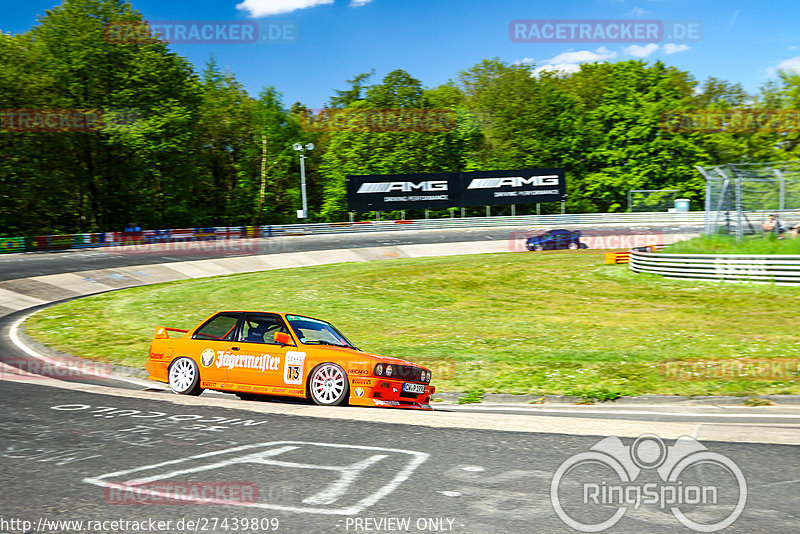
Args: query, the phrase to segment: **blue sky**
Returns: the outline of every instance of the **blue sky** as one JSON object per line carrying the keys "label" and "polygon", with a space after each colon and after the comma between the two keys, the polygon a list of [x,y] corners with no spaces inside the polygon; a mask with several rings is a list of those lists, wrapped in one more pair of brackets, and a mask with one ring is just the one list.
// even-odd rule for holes
{"label": "blue sky", "polygon": [[[575,69],[581,61],[638,59],[660,60],[690,72],[700,81],[710,76],[741,83],[747,91],[754,92],[780,68],[800,70],[800,21],[796,0],[733,2],[726,0],[568,0],[554,1],[484,0],[131,0],[134,7],[150,20],[194,20],[278,22],[287,21],[297,24],[297,41],[277,44],[170,44],[171,48],[201,68],[213,51],[222,67],[232,72],[254,97],[262,87],[271,85],[283,92],[286,105],[299,101],[310,107],[323,107],[335,89],[347,88],[346,79],[374,68],[377,74],[371,79],[375,83],[391,70],[403,68],[430,88],[445,82],[483,59],[497,57],[508,62],[525,61],[537,68]],[[621,20],[700,21],[703,31],[702,39],[694,41],[668,40],[632,43],[592,43],[570,42],[530,43],[511,42],[508,23],[517,20]],[[27,0],[20,2],[2,1],[0,30],[13,33],[26,32],[46,10],[60,4],[60,0]]]}

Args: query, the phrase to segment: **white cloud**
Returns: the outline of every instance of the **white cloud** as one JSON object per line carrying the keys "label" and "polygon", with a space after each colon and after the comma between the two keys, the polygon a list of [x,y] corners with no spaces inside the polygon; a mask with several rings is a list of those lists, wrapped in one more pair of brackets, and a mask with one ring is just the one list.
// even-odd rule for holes
{"label": "white cloud", "polygon": [[645,9],[638,7],[633,7],[627,14],[627,16],[641,17],[648,13]]}
{"label": "white cloud", "polygon": [[535,63],[535,59],[530,57],[526,57],[513,62],[514,65],[529,64]]}
{"label": "white cloud", "polygon": [[[237,9],[247,11],[250,17],[263,17],[288,13],[301,9],[313,7],[320,5],[329,5],[334,3],[334,0],[245,0],[236,6]],[[353,0],[353,3],[360,2],[358,5],[362,5],[371,0]]]}
{"label": "white cloud", "polygon": [[373,0],[351,0],[349,5],[352,7],[359,7],[367,4],[371,2]]}
{"label": "white cloud", "polygon": [[669,54],[667,55],[681,52],[689,50],[690,48],[688,45],[682,44],[667,43],[663,45],[663,49],[664,53]]}
{"label": "white cloud", "polygon": [[544,61],[544,63],[550,64],[567,63],[577,63],[603,61],[617,57],[617,53],[612,51],[605,47],[601,47],[594,51],[587,50],[575,51],[570,51],[564,52],[550,59]]}
{"label": "white cloud", "polygon": [[644,46],[636,45],[631,45],[625,48],[624,47],[624,52],[629,55],[638,58],[645,58],[647,57],[659,49],[659,45],[651,43]]}
{"label": "white cloud", "polygon": [[773,72],[782,70],[786,71],[790,71],[794,73],[800,74],[800,56],[799,56],[782,61],[774,68],[776,69],[771,69]]}
{"label": "white cloud", "polygon": [[541,72],[548,71],[560,71],[566,73],[574,73],[580,71],[580,65],[573,63],[561,63],[557,64],[550,64],[537,67],[532,70],[532,76],[538,76]]}
{"label": "white cloud", "polygon": [[[531,70],[533,77],[544,71],[558,71],[566,73],[574,73],[580,71],[580,63],[604,61],[615,58],[618,54],[603,46],[594,51],[588,50],[575,51],[571,50],[561,53],[550,59],[545,59],[541,61],[542,65]],[[534,63],[533,58],[525,58],[514,63],[520,64],[525,63]]]}
{"label": "white cloud", "polygon": [[739,11],[739,9],[735,9],[733,13],[728,25],[727,30],[728,31],[730,31],[735,23],[738,17]]}

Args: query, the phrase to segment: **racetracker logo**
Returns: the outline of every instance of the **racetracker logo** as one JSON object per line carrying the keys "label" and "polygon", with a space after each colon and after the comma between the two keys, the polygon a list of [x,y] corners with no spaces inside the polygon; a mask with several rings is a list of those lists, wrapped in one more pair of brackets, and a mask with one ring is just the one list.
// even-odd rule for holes
{"label": "racetracker logo", "polygon": [[650,43],[666,41],[700,41],[703,35],[703,25],[701,21],[621,20],[515,20],[509,23],[509,36],[512,42],[525,43]]}
{"label": "racetracker logo", "polygon": [[203,21],[171,20],[161,21],[113,21],[106,24],[104,29],[105,41],[114,44],[233,44],[262,44],[293,43],[297,41],[298,31],[297,24],[293,22],[220,21],[209,20]]}
{"label": "racetracker logo", "polygon": [[0,109],[0,132],[17,133],[27,133],[31,132],[42,133],[94,132],[120,126],[129,126],[135,124],[141,117],[137,111],[129,109],[123,110],[83,109],[26,108],[28,109]]}
{"label": "racetracker logo", "polygon": [[[408,132],[438,133],[452,131],[456,125],[456,114],[453,110],[445,109],[422,108],[418,109],[410,108],[386,109],[348,109],[329,108],[325,109],[311,109],[300,116],[301,125],[306,130],[318,132],[370,132],[375,133]],[[472,117],[481,124],[487,120],[484,116]]]}
{"label": "racetracker logo", "polygon": [[744,358],[740,359],[701,359],[661,362],[661,375],[668,379],[682,380],[800,380],[800,360],[793,358]]}
{"label": "racetracker logo", "polygon": [[160,481],[154,482],[110,484],[104,485],[104,499],[107,504],[118,505],[170,505],[193,504],[214,504],[239,505],[258,502],[259,498],[259,490],[257,484],[250,482],[233,482]]}
{"label": "racetracker logo", "polygon": [[0,380],[56,379],[61,380],[110,378],[112,373],[112,364],[75,359],[75,361],[62,361],[50,359],[43,360],[32,358],[28,359],[8,360],[0,363]]}
{"label": "racetracker logo", "polygon": [[699,532],[715,532],[731,525],[742,514],[747,498],[747,486],[743,473],[731,459],[721,454],[712,452],[694,438],[682,436],[669,448],[659,436],[645,434],[636,438],[632,445],[627,446],[617,437],[607,437],[591,447],[589,451],[576,454],[562,463],[556,471],[551,482],[551,503],[559,518],[570,527],[581,532],[599,532],[609,529],[619,522],[629,509],[637,510],[643,505],[669,511],[682,525]]}
{"label": "racetracker logo", "polygon": [[800,110],[796,109],[730,109],[722,110],[675,111],[663,113],[660,119],[660,129],[670,132],[695,133],[777,133],[796,132],[800,131]]}

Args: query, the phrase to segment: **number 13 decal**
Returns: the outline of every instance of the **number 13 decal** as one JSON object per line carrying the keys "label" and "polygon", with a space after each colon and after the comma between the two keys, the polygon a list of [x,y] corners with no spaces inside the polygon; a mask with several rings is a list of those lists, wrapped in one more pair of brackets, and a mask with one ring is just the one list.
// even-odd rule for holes
{"label": "number 13 decal", "polygon": [[283,377],[284,383],[289,384],[302,385],[304,374],[304,364],[306,355],[304,352],[288,351],[286,354]]}

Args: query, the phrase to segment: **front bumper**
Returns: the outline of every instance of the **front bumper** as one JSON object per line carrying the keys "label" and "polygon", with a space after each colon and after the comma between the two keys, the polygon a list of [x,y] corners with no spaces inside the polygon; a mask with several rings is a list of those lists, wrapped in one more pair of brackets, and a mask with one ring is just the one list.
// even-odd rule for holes
{"label": "front bumper", "polygon": [[407,393],[403,391],[403,381],[383,378],[370,378],[359,377],[350,379],[350,394],[349,401],[350,405],[428,410],[432,410],[430,403],[430,397],[435,391],[435,386],[424,385],[424,392],[419,394]]}

